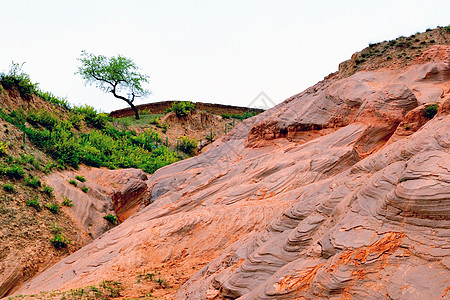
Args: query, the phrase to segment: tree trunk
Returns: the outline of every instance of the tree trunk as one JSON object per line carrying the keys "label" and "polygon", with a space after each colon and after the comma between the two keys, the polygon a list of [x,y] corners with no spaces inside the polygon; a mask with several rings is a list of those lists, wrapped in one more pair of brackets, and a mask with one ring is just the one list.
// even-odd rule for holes
{"label": "tree trunk", "polygon": [[138,110],[134,105],[132,102],[128,102],[128,103],[133,111],[134,111],[135,115],[135,118],[136,120],[140,119],[139,115]]}

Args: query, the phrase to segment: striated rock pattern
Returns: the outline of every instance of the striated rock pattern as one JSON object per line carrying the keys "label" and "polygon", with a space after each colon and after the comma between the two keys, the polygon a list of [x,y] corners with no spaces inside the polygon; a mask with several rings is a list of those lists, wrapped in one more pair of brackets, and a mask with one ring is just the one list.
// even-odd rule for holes
{"label": "striated rock pattern", "polygon": [[[123,221],[131,215],[142,205],[148,201],[147,175],[141,169],[131,169],[111,170],[85,167],[81,167],[77,172],[67,171],[52,173],[45,179],[48,184],[54,188],[54,193],[59,197],[65,197],[71,200],[73,205],[70,209],[66,209],[66,213],[70,215],[79,228],[79,239],[85,243],[90,241],[98,237],[113,226],[102,217],[108,214],[117,214],[119,221]],[[81,182],[76,179],[77,175],[85,178],[86,182]],[[70,180],[75,181],[77,185],[75,186],[69,183]],[[89,189],[87,193],[81,190],[85,187]]]}
{"label": "striated rock pattern", "polygon": [[[201,155],[160,169],[147,181],[150,204],[88,245],[25,284],[19,292],[25,294],[46,290],[75,288],[113,278],[124,283],[124,296],[135,297],[142,285],[135,280],[139,272],[164,265],[160,270],[169,282],[169,288],[156,294],[178,299],[340,299],[345,298],[368,299],[444,299],[450,296],[450,121],[449,115],[450,61],[446,59],[450,47],[439,47],[434,54],[423,53],[440,59],[421,61],[409,68],[360,72],[344,79],[329,78],[256,117],[245,121]],[[422,104],[439,102],[438,114],[432,120],[421,117]],[[406,134],[398,127],[411,123]]]}

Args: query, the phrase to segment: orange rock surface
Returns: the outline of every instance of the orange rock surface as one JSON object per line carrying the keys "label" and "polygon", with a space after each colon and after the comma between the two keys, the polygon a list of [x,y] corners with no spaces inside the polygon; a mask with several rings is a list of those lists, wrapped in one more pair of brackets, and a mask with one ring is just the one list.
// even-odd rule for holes
{"label": "orange rock surface", "polygon": [[[415,64],[402,69],[362,71],[346,78],[330,77],[271,109],[236,126],[230,134],[213,144],[205,153],[160,169],[145,181],[147,188],[139,193],[139,197],[130,196],[131,206],[122,198],[117,202],[119,214],[124,221],[22,286],[18,293],[27,294],[54,289],[65,290],[97,283],[104,279],[121,281],[124,287],[123,297],[138,297],[152,289],[154,295],[171,299],[222,299],[226,298],[259,299],[327,299],[332,298],[385,299],[440,299],[446,297],[450,283],[450,121],[449,114],[450,46],[440,46],[429,49]],[[149,271],[154,272],[166,280],[168,287],[160,288],[145,280],[138,281],[139,275]],[[432,119],[423,118],[421,105],[439,102],[438,114]],[[102,174],[92,171],[98,182],[109,181]]]}

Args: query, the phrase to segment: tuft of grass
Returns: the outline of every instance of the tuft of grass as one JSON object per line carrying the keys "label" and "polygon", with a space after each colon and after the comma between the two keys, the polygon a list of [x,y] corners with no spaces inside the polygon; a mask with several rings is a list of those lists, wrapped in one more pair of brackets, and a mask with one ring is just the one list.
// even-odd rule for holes
{"label": "tuft of grass", "polygon": [[74,186],[77,187],[78,184],[77,183],[75,180],[69,180],[68,182]]}
{"label": "tuft of grass", "polygon": [[119,222],[118,221],[117,217],[111,214],[109,214],[104,216],[103,217],[103,218],[112,224],[115,225]]}
{"label": "tuft of grass", "polygon": [[85,177],[78,175],[75,176],[75,177],[78,181],[82,182],[86,182],[87,181]]}
{"label": "tuft of grass", "polygon": [[178,146],[180,150],[189,155],[193,155],[198,145],[198,141],[187,136],[183,136],[183,137],[178,138]]}
{"label": "tuft of grass", "polygon": [[[1,142],[0,140],[0,156],[8,155],[6,154],[8,153],[7,149],[10,142]],[[5,133],[8,133],[9,131],[7,128],[8,132],[5,131]]]}
{"label": "tuft of grass", "polygon": [[41,186],[41,182],[38,178],[33,176],[34,175],[29,175],[28,178],[25,179],[25,182],[26,186],[29,186],[36,189],[37,188]]}
{"label": "tuft of grass", "polygon": [[41,206],[37,198],[37,196],[35,196],[35,198],[31,200],[26,201],[26,205],[34,208],[39,212],[42,210]]}
{"label": "tuft of grass", "polygon": [[11,166],[10,166],[5,169],[4,169],[3,173],[11,179],[20,179],[24,178],[26,174],[25,171],[19,166],[13,165]]}
{"label": "tuft of grass", "polygon": [[57,249],[66,248],[70,243],[71,245],[71,241],[63,237],[61,233],[57,232],[59,233],[55,233],[53,237],[52,237],[50,241],[53,246]]}
{"label": "tuft of grass", "polygon": [[16,191],[15,187],[11,184],[4,184],[2,187],[4,191],[8,192],[9,193],[15,193]]}
{"label": "tuft of grass", "polygon": [[121,283],[116,281],[107,280],[103,280],[100,284],[100,287],[104,289],[108,294],[107,296],[114,298],[117,297],[121,296],[119,292],[123,289]]}
{"label": "tuft of grass", "polygon": [[436,115],[439,107],[438,103],[434,103],[434,104],[427,105],[423,110],[424,115],[428,118],[431,119]]}
{"label": "tuft of grass", "polygon": [[75,204],[72,203],[72,199],[71,201],[68,197],[62,196],[63,200],[62,205],[65,206],[71,207]]}
{"label": "tuft of grass", "polygon": [[45,207],[46,208],[51,212],[54,214],[58,214],[60,208],[58,204],[54,203],[55,204],[46,204]]}
{"label": "tuft of grass", "polygon": [[41,192],[48,195],[50,197],[54,197],[53,191],[55,190],[49,186],[45,184],[43,184],[43,188],[42,188]]}
{"label": "tuft of grass", "polygon": [[82,187],[81,190],[85,193],[87,193],[89,191],[89,187]]}

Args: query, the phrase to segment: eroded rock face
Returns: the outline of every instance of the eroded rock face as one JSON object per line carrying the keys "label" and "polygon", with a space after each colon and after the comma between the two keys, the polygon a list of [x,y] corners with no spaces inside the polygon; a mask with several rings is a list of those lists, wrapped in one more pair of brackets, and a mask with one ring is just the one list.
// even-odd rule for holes
{"label": "eroded rock face", "polygon": [[431,67],[421,63],[401,71],[397,70],[361,72],[342,80],[328,79],[266,112],[239,124],[227,137],[217,142],[205,153],[160,169],[147,180],[150,196],[147,206],[93,242],[28,282],[19,292],[25,294],[45,290],[74,288],[113,278],[123,283],[126,297],[138,296],[145,285],[136,281],[137,275],[145,270],[157,269],[169,284],[169,288],[154,293],[178,299],[221,299],[225,297],[246,299],[353,298],[437,299],[447,297],[450,274],[449,216],[450,198],[450,120],[444,102],[440,104],[439,115],[428,121],[410,117],[418,122],[407,135],[393,134],[409,114],[419,114],[420,97],[415,92],[419,85],[422,94],[428,90],[443,89],[443,100],[448,98],[448,63],[432,61],[440,66],[432,76],[424,76],[420,71]]}
{"label": "eroded rock face", "polygon": [[[61,198],[65,197],[72,201],[73,206],[65,210],[79,226],[79,239],[85,243],[95,239],[108,230],[112,228],[112,224],[105,220],[103,216],[110,214],[117,215],[119,221],[123,221],[136,212],[139,207],[148,201],[148,188],[146,182],[147,176],[142,170],[136,169],[129,169],[113,170],[83,167],[75,172],[69,171],[58,172],[50,174],[45,180],[54,190],[56,197]],[[76,179],[76,176],[83,176],[87,181],[83,182]],[[83,192],[82,187],[87,187],[89,191]],[[76,185],[69,183],[70,180],[74,181]]]}

